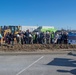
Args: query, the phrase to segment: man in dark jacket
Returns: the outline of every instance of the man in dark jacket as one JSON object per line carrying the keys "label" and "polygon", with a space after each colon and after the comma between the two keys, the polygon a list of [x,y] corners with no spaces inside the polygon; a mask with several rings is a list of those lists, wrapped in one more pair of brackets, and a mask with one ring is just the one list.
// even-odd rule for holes
{"label": "man in dark jacket", "polygon": [[14,45],[14,33],[11,33],[11,44]]}

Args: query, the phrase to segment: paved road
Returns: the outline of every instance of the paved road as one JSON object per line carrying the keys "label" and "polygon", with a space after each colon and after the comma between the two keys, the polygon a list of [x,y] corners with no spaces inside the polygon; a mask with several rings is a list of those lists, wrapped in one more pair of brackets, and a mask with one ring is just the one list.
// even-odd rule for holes
{"label": "paved road", "polygon": [[75,55],[68,53],[70,54],[54,54],[40,55],[30,55],[32,54],[28,55],[6,55],[4,56],[0,55],[0,75],[76,75],[76,55],[74,54]]}

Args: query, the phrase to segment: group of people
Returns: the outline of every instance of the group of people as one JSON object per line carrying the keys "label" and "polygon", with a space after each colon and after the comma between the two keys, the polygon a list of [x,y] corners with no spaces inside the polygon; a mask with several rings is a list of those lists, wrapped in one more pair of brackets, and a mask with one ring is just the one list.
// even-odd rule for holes
{"label": "group of people", "polygon": [[61,44],[68,44],[68,33],[66,32],[62,33],[61,31],[59,34],[58,32],[55,36],[55,40],[54,43]]}
{"label": "group of people", "polygon": [[[15,43],[19,44],[23,44],[21,45],[26,44],[53,44],[53,43],[57,44],[61,44],[62,43],[67,44],[67,34],[65,33],[61,34],[63,33],[56,33],[47,31],[45,32],[29,32],[29,30],[28,30],[25,32],[22,31],[16,34],[12,33],[8,33],[10,32],[6,33],[6,34],[3,39],[3,40],[5,43],[14,45]],[[2,36],[0,33],[0,42],[2,37]],[[1,41],[0,43],[1,45]]]}

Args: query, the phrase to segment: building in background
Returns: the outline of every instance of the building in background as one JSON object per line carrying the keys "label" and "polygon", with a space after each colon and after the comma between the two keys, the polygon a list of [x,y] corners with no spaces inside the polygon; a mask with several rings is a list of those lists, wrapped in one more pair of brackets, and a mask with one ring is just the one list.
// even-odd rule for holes
{"label": "building in background", "polygon": [[53,27],[55,26],[22,26],[21,30],[24,31],[29,30],[30,32],[34,32],[32,31],[37,32],[44,32],[48,31],[53,32],[51,31],[55,32],[57,30]]}
{"label": "building in background", "polygon": [[36,28],[37,30],[38,26],[21,26],[21,30],[23,31],[30,30],[28,31],[33,32]]}

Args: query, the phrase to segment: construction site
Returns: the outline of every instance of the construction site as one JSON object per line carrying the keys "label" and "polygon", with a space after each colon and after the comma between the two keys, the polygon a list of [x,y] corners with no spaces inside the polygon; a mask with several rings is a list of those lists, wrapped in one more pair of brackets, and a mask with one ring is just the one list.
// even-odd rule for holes
{"label": "construction site", "polygon": [[[21,36],[21,32],[23,35],[23,32],[27,32],[25,31],[29,30],[29,32],[36,33],[40,32],[41,30],[41,27],[38,27],[34,26],[33,28],[29,26],[24,26],[26,27],[22,26],[24,27],[18,26],[1,26],[0,28],[0,32],[2,36],[1,40],[0,43],[1,41],[0,51],[22,51],[31,52],[42,51],[40,52],[46,51],[44,52],[50,51],[65,50],[63,51],[68,50],[75,50],[76,46],[75,44],[69,44],[65,42],[67,40],[60,42],[60,41],[57,43],[55,43],[53,42],[54,38],[51,40],[48,38],[49,39],[44,39],[38,40],[36,38],[35,43],[33,39],[33,42],[31,42],[32,40],[29,42],[28,42],[30,40],[25,38],[24,38],[20,44],[20,42],[18,43],[16,39],[16,36],[14,39],[14,43],[12,46],[11,42],[11,40],[9,44],[7,39],[7,41],[5,41],[5,37],[7,33],[14,33],[14,35],[15,37],[19,32]],[[50,32],[50,33],[54,32],[54,34],[57,30],[53,27],[49,28],[50,29],[46,28],[45,28],[41,31],[43,32],[51,31]],[[44,35],[40,33],[41,36]],[[24,39],[29,40],[27,41],[24,40]],[[47,41],[49,40],[52,42]],[[44,38],[46,37],[41,37],[43,38]],[[46,44],[45,41],[45,40],[46,40]]]}

